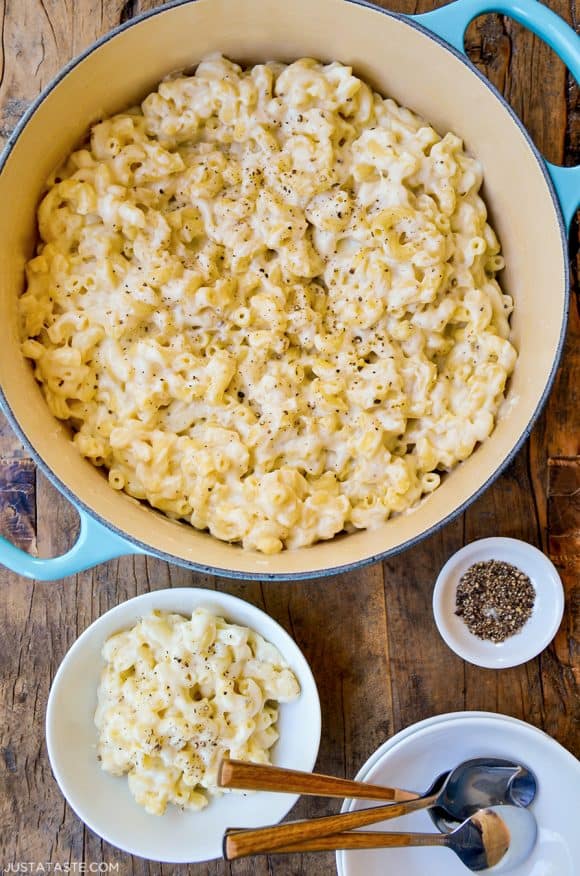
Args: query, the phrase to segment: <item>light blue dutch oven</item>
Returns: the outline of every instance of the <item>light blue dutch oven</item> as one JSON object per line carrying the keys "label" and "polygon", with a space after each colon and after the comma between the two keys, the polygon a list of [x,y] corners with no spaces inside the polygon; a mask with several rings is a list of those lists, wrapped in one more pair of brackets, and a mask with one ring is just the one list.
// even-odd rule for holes
{"label": "light blue dutch oven", "polygon": [[[40,468],[78,509],[81,521],[79,538],[69,553],[53,559],[34,558],[0,538],[0,562],[21,575],[42,580],[60,579],[122,554],[150,554],[206,572],[232,577],[270,579],[309,578],[349,570],[405,549],[454,518],[490,484],[522,446],[550,390],[563,347],[569,292],[567,233],[580,199],[580,168],[559,168],[544,161],[507,103],[464,56],[464,33],[471,20],[485,12],[502,12],[530,28],[552,46],[578,81],[580,77],[580,38],[559,17],[536,0],[459,0],[428,14],[411,17],[397,15],[356,0],[186,0],[156,9],[111,32],[69,64],[36,100],[11,137],[0,163],[0,262],[3,276],[0,381],[2,406],[13,427]],[[77,455],[65,426],[52,418],[19,348],[16,301],[23,284],[23,264],[33,251],[36,207],[45,178],[98,118],[124,108],[149,92],[169,72],[190,68],[209,51],[220,51],[241,62],[309,56],[348,63],[379,90],[423,115],[441,132],[451,130],[463,137],[468,149],[484,162],[485,196],[508,263],[502,282],[516,300],[511,333],[520,353],[501,417],[491,438],[444,480],[440,488],[411,513],[394,518],[379,529],[342,536],[313,546],[268,557],[245,551],[171,520],[109,487],[103,474]]]}

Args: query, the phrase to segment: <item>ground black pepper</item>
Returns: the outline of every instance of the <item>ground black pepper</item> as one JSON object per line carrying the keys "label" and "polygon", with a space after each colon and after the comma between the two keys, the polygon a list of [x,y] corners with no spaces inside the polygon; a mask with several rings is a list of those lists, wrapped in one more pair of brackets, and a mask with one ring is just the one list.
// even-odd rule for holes
{"label": "ground black pepper", "polygon": [[456,593],[456,615],[461,617],[471,632],[480,638],[499,643],[519,631],[524,625],[531,615],[535,599],[535,590],[528,576],[518,568],[509,563],[492,559],[474,564],[461,576]]}

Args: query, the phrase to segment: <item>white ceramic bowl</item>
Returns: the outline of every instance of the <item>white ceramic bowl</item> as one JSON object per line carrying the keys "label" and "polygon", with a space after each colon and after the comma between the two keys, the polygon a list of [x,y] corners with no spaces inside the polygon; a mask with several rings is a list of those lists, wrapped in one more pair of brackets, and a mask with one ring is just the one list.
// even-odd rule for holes
{"label": "white ceramic bowl", "polygon": [[[437,579],[433,595],[433,608],[435,620],[440,633],[448,646],[467,662],[486,668],[508,668],[528,661],[544,650],[554,637],[561,623],[564,607],[564,595],[560,576],[551,561],[535,547],[521,540],[502,537],[492,537],[472,542],[454,554],[443,567]],[[457,586],[462,575],[474,563],[491,559],[505,561],[519,568],[530,578],[536,593],[532,615],[521,630],[501,643],[495,643],[479,638],[470,632],[463,620],[455,614]]]}
{"label": "white ceramic bowl", "polygon": [[[526,723],[504,715],[476,711],[444,714],[421,721],[401,731],[387,741],[368,759],[355,778],[360,781],[407,788],[422,792],[428,788],[434,777],[469,758],[493,756],[523,763],[533,771],[539,784],[537,794],[530,808],[538,823],[537,842],[530,858],[511,871],[511,876],[578,876],[580,855],[580,833],[578,829],[578,813],[580,778],[580,764],[574,756],[542,731]],[[339,851],[336,856],[338,876],[468,876],[468,871],[456,856],[444,849],[414,848]],[[434,828],[427,811],[423,810],[368,828],[372,830],[433,832]],[[369,805],[361,801],[346,800],[341,811],[351,811]]]}
{"label": "white ceramic bowl", "polygon": [[65,656],[52,684],[47,707],[46,730],[48,753],[54,775],[68,803],[88,827],[108,842],[129,853],[154,860],[174,863],[197,862],[220,857],[223,833],[229,826],[260,826],[277,822],[285,816],[297,799],[297,795],[260,793],[244,795],[233,792],[213,801],[202,812],[182,812],[171,805],[163,816],[148,815],[134,800],[129,791],[126,777],[113,777],[102,770],[96,758],[97,733],[93,722],[97,687],[102,667],[101,648],[111,634],[133,625],[144,615],[155,609],[188,614],[196,607],[205,606],[230,621],[249,626],[277,647],[298,678],[302,693],[296,701],[280,706],[279,726],[280,738],[273,750],[273,762],[281,766],[309,771],[313,768],[319,748],[321,725],[320,703],[315,682],[308,664],[294,641],[274,620],[253,605],[224,593],[194,588],[177,588],[150,592],[118,605],[94,622],[77,640]]}

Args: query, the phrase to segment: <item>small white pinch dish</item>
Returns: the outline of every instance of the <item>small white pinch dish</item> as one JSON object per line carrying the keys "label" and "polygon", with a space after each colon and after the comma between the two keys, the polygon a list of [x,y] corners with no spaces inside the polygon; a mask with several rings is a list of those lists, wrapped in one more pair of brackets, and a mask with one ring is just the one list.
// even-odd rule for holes
{"label": "small white pinch dish", "polygon": [[[439,573],[433,593],[433,609],[435,621],[441,636],[449,647],[463,659],[480,667],[498,669],[512,667],[529,661],[545,649],[554,637],[561,623],[564,607],[564,594],[561,579],[554,565],[542,552],[532,545],[521,540],[504,537],[492,537],[470,543],[450,557]],[[469,630],[462,618],[456,615],[456,591],[461,577],[473,564],[494,559],[509,563],[528,575],[535,591],[535,601],[531,616],[521,630],[500,643],[480,639]]]}
{"label": "small white pinch dish", "polygon": [[171,804],[163,816],[149,815],[131,796],[126,776],[116,777],[103,772],[97,759],[97,732],[94,722],[97,689],[103,665],[101,650],[107,638],[118,631],[129,628],[154,609],[189,615],[196,607],[204,607],[229,621],[250,627],[275,646],[298,678],[302,694],[294,701],[280,705],[278,727],[280,737],[272,750],[272,761],[278,766],[309,771],[314,767],[320,743],[321,716],[318,692],[310,667],[297,645],[278,623],[257,607],[225,593],[197,588],[177,588],[150,592],[120,604],[96,620],[76,641],[65,656],[54,679],[48,701],[46,720],[47,747],[53,773],[67,802],[87,826],[106,841],[129,853],[157,861],[173,863],[193,863],[221,857],[223,833],[228,826],[256,827],[274,823],[283,818],[298,799],[297,795],[258,792],[249,794],[230,793],[213,800],[202,811],[181,811]]}

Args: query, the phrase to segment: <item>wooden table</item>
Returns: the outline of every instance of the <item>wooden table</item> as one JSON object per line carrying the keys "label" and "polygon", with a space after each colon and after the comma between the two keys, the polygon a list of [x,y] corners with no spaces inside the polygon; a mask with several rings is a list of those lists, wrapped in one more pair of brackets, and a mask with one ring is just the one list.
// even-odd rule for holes
{"label": "wooden table", "polygon": [[[0,569],[2,603],[0,689],[0,868],[23,862],[104,862],[119,866],[116,872],[138,876],[189,872],[197,876],[291,874],[318,876],[335,872],[333,854],[262,858],[230,865],[220,862],[188,867],[162,866],[124,855],[89,832],[65,804],[50,771],[44,740],[44,713],[50,682],[66,650],[92,621],[117,603],[148,590],[193,584],[232,592],[264,608],[291,632],[313,667],[322,699],[323,729],[318,769],[351,777],[379,744],[403,727],[428,716],[456,710],[481,709],[512,715],[540,727],[577,754],[580,747],[579,649],[580,591],[576,583],[580,564],[580,367],[578,303],[573,300],[567,348],[551,399],[531,438],[509,469],[461,518],[404,555],[351,574],[314,582],[268,584],[231,582],[194,573],[154,559],[125,558],[54,584],[32,583]],[[495,533],[522,538],[543,548],[558,566],[567,590],[567,610],[558,637],[539,658],[515,669],[498,672],[480,670],[459,660],[444,644],[434,626],[430,604],[434,579],[443,562],[464,543]],[[6,138],[27,106],[64,63],[118,23],[160,3],[147,0],[1,0],[0,136]],[[580,159],[580,107],[577,90],[549,48],[509,19],[494,15],[479,19],[468,32],[469,55],[507,97],[549,160],[575,165]],[[73,541],[77,523],[76,514],[37,471],[4,422],[0,422],[0,527],[14,542],[42,555],[62,553]],[[291,813],[295,818],[336,811],[339,803],[303,799]],[[388,0],[383,4],[401,12],[421,12],[443,4],[438,0]],[[570,22],[575,21],[575,0],[549,0],[548,5]],[[578,257],[578,229],[572,231],[572,261]]]}

